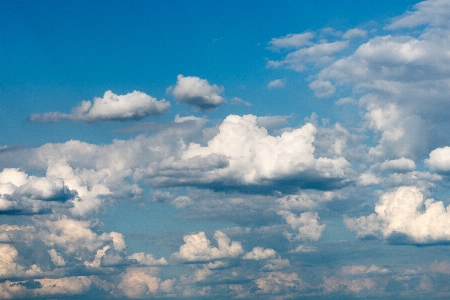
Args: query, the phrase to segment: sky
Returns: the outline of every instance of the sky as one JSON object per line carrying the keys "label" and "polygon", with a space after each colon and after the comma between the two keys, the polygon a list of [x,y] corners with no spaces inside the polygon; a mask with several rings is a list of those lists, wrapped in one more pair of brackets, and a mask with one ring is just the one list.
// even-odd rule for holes
{"label": "sky", "polygon": [[450,184],[450,118],[450,0],[398,1],[74,1],[0,1],[0,299],[134,299],[138,298],[197,299],[444,299],[450,298]]}

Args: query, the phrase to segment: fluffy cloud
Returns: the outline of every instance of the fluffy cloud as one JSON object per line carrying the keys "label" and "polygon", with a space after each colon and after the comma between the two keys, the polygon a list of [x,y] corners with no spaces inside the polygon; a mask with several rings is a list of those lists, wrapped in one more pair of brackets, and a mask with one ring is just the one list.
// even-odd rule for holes
{"label": "fluffy cloud", "polygon": [[413,160],[402,157],[403,158],[392,160],[386,160],[386,161],[382,163],[380,167],[382,171],[386,171],[387,170],[392,171],[403,172],[412,171],[416,168],[415,164]]}
{"label": "fluffy cloud", "polygon": [[123,293],[126,297],[131,298],[148,298],[149,295],[157,293],[158,291],[169,292],[172,288],[174,281],[170,280],[163,281],[157,277],[158,269],[156,268],[146,267],[148,268],[127,268],[125,273],[122,276],[122,280],[117,286]]}
{"label": "fluffy cloud", "polygon": [[259,293],[268,294],[282,294],[294,291],[298,291],[304,289],[309,286],[295,273],[272,272],[267,274],[267,276],[255,280],[257,286],[260,290]]}
{"label": "fluffy cloud", "polygon": [[[384,193],[381,197],[375,207],[375,214],[354,219],[347,218],[345,222],[348,228],[356,232],[360,236],[381,234],[385,238],[397,238],[399,234],[405,236],[410,240],[418,244],[446,241],[450,240],[450,212],[449,207],[445,208],[442,202],[431,199],[424,200],[423,194],[418,188],[411,186],[398,187],[395,191]],[[425,206],[424,210],[421,208]]]}
{"label": "fluffy cloud", "polygon": [[319,217],[317,212],[306,212],[299,215],[298,217],[294,214],[288,211],[280,211],[279,214],[285,218],[286,222],[290,225],[292,229],[293,229],[299,232],[294,235],[287,233],[287,236],[296,239],[305,239],[309,240],[318,241],[320,238],[325,228],[325,225],[318,222]]}
{"label": "fluffy cloud", "polygon": [[216,85],[210,85],[208,81],[195,76],[184,76],[180,74],[177,77],[177,83],[172,92],[173,96],[177,99],[178,102],[183,103],[194,106],[198,109],[202,111],[210,110],[216,108],[221,105],[224,101],[223,97],[219,95],[223,92],[224,88]]}
{"label": "fluffy cloud", "polygon": [[[322,188],[327,189],[328,183],[340,185],[344,181],[349,164],[342,156],[333,159],[323,157],[315,158],[313,145],[316,128],[309,123],[300,128],[284,132],[279,136],[272,136],[268,134],[266,129],[258,126],[258,118],[251,115],[241,116],[229,115],[219,127],[219,133],[209,141],[206,147],[191,143],[181,156],[184,162],[203,160],[202,166],[220,166],[220,168],[215,167],[196,180],[211,184],[216,182],[221,185],[236,186],[256,186],[269,187],[276,182],[279,189],[283,189],[283,181],[288,182],[291,189],[310,186],[311,182],[323,182]],[[222,163],[223,158],[226,163]]]}
{"label": "fluffy cloud", "polygon": [[433,171],[445,173],[450,171],[450,147],[447,146],[442,148],[438,148],[434,150],[429,154],[429,158],[425,160],[425,162],[429,168]]}
{"label": "fluffy cloud", "polygon": [[29,176],[25,173],[17,169],[7,168],[0,172],[0,211],[4,213],[27,213],[36,214],[50,211],[54,209],[73,206],[72,203],[61,204],[53,202],[65,202],[69,200],[75,199],[77,195],[76,191],[70,189],[66,184],[62,178],[54,177],[41,177]]}
{"label": "fluffy cloud", "polygon": [[188,235],[183,238],[185,243],[185,244],[180,247],[180,250],[172,255],[173,258],[191,262],[208,261],[218,259],[225,259],[234,258],[243,253],[242,245],[239,242],[231,241],[226,234],[220,231],[216,231],[214,235],[215,240],[217,241],[218,247],[214,247],[210,245],[210,241],[206,236],[204,232]]}
{"label": "fluffy cloud", "polygon": [[276,256],[276,251],[272,249],[268,248],[269,249],[265,249],[261,247],[256,247],[250,252],[246,253],[243,257],[244,260],[262,260],[266,259],[273,258]]}
{"label": "fluffy cloud", "polygon": [[114,121],[139,120],[151,115],[160,115],[166,113],[169,109],[170,103],[164,100],[158,100],[142,92],[134,91],[125,95],[117,95],[110,91],[106,91],[103,98],[94,98],[93,102],[89,101],[82,101],[80,105],[73,108],[71,114],[66,114],[58,112],[52,112],[41,114],[37,114],[31,115],[29,119],[33,121],[54,122],[63,120],[84,121],[88,122],[103,121]]}
{"label": "fluffy cloud", "polygon": [[428,24],[435,26],[449,27],[448,20],[450,17],[450,4],[445,0],[431,0],[429,1],[423,1],[414,5],[414,11],[409,12],[404,15],[397,18],[386,28],[390,29],[411,28],[422,25]]}
{"label": "fluffy cloud", "polygon": [[284,87],[285,85],[284,81],[280,79],[277,79],[270,81],[268,85],[268,87],[269,89],[280,88]]}

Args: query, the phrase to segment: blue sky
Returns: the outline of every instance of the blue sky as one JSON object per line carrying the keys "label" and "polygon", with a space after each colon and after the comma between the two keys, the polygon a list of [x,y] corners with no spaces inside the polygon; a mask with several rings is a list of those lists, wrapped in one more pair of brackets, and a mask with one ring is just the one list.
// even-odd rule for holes
{"label": "blue sky", "polygon": [[448,177],[450,173],[449,100],[449,70],[450,2],[445,0],[413,1],[265,1],[192,1],[0,2],[0,129],[0,298],[77,298],[298,299],[393,299],[448,298],[450,223]]}

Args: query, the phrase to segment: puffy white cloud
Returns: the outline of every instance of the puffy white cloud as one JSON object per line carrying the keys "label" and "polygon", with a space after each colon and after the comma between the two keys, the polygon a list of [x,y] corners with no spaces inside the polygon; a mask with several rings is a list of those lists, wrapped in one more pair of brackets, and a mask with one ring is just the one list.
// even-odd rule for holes
{"label": "puffy white cloud", "polygon": [[285,86],[285,84],[283,80],[279,79],[275,79],[275,80],[270,81],[267,87],[270,89],[279,88],[281,88]]}
{"label": "puffy white cloud", "polygon": [[216,231],[214,235],[215,240],[217,241],[218,247],[211,246],[210,241],[206,236],[204,232],[184,236],[184,240],[185,244],[181,246],[179,252],[173,253],[172,258],[193,262],[200,261],[208,261],[218,259],[224,259],[235,258],[244,252],[240,243],[241,242],[231,241],[226,234],[220,231]]}
{"label": "puffy white cloud", "polygon": [[296,34],[289,34],[283,37],[277,38],[272,38],[268,45],[270,45],[275,48],[296,48],[301,47],[305,45],[310,44],[310,40],[314,37],[314,34],[310,32],[304,32],[306,33]]}
{"label": "puffy white cloud", "polygon": [[447,146],[442,148],[438,148],[434,150],[429,154],[429,158],[425,160],[426,165],[430,168],[430,170],[437,172],[441,172],[445,173],[450,171],[450,147]]}
{"label": "puffy white cloud", "polygon": [[103,98],[94,98],[93,102],[89,101],[82,101],[80,105],[73,108],[71,114],[66,114],[58,112],[52,112],[41,114],[37,114],[31,115],[29,119],[32,121],[54,122],[63,120],[84,121],[88,122],[103,121],[114,121],[139,120],[151,115],[160,115],[166,113],[170,107],[170,103],[165,100],[158,100],[142,92],[136,91],[123,95],[116,95],[110,90],[105,92]]}
{"label": "puffy white cloud", "polygon": [[[258,126],[258,117],[251,115],[241,116],[229,115],[219,127],[219,133],[209,141],[206,147],[191,143],[181,156],[184,162],[196,159],[211,160],[211,155],[216,155],[217,159],[223,156],[229,164],[220,164],[221,168],[216,168],[206,172],[200,180],[207,182],[218,182],[222,185],[240,186],[245,185],[255,185],[270,186],[273,182],[286,180],[294,181],[297,187],[306,186],[312,181],[322,181],[325,189],[327,180],[335,182],[342,182],[346,176],[349,164],[343,157],[332,159],[323,157],[315,158],[313,145],[316,128],[309,123],[300,128],[284,132],[279,136],[272,136],[268,134],[266,129]],[[283,186],[278,184],[279,188]]]}
{"label": "puffy white cloud", "polygon": [[237,97],[234,97],[232,98],[230,103],[233,105],[242,105],[242,104],[248,107],[252,106],[253,105],[249,102],[243,100]]}
{"label": "puffy white cloud", "polygon": [[413,160],[402,157],[403,158],[392,160],[387,160],[380,165],[381,170],[384,171],[388,170],[391,171],[403,172],[412,171],[416,168],[415,162]]}
{"label": "puffy white cloud", "polygon": [[243,257],[244,260],[262,260],[266,259],[273,258],[276,256],[276,251],[270,248],[265,249],[261,247],[254,247],[252,251],[245,254]]}
{"label": "puffy white cloud", "polygon": [[[319,217],[317,212],[309,212],[301,213],[298,217],[294,214],[288,211],[279,211],[278,214],[284,217],[286,221],[294,230],[298,231],[298,233],[292,237],[295,239],[307,239],[315,241],[319,240],[326,226],[325,224],[319,224],[318,220]],[[287,234],[288,237],[291,237],[291,234]]]}
{"label": "puffy white cloud", "polygon": [[145,268],[127,268],[125,273],[122,276],[122,281],[118,284],[118,288],[122,290],[125,296],[129,298],[138,298],[147,297],[152,294],[156,293],[160,287],[161,279],[157,278],[158,269],[149,267]]}
{"label": "puffy white cloud", "polygon": [[172,93],[179,103],[183,103],[197,107],[197,109],[204,111],[213,109],[218,107],[224,102],[224,98],[219,94],[223,93],[224,88],[216,85],[210,85],[208,81],[195,76],[184,76],[180,74],[177,77],[177,85],[173,88]]}
{"label": "puffy white cloud", "polygon": [[382,180],[372,173],[364,173],[360,175],[358,179],[358,183],[362,186],[375,185],[380,183],[381,181]]}
{"label": "puffy white cloud", "polygon": [[[349,229],[356,231],[361,236],[380,233],[385,238],[396,238],[396,234],[401,234],[405,236],[416,243],[427,243],[450,240],[450,209],[445,207],[441,201],[435,201],[431,199],[424,200],[422,192],[417,188],[413,186],[402,186],[391,192],[384,193],[375,207],[375,214],[354,219],[346,219],[345,223]],[[421,208],[425,205],[425,209]]]}

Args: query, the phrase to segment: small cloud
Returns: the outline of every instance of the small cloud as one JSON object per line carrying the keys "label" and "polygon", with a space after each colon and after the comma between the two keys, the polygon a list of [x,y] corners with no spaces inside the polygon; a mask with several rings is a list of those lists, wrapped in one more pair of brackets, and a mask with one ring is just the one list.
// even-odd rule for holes
{"label": "small cloud", "polygon": [[237,97],[233,97],[231,100],[231,104],[234,105],[244,105],[248,107],[252,106],[253,105],[249,102],[247,102]]}
{"label": "small cloud", "polygon": [[180,74],[177,77],[177,82],[176,86],[172,89],[170,91],[179,103],[182,103],[194,106],[201,111],[206,111],[214,109],[221,105],[225,101],[221,95],[225,89],[216,85],[211,85],[207,80],[194,76],[184,76]]}
{"label": "small cloud", "polygon": [[357,37],[366,37],[367,35],[367,31],[356,28],[349,30],[342,36],[346,39],[349,39]]}
{"label": "small cloud", "polygon": [[340,105],[353,104],[353,105],[358,103],[357,102],[354,98],[350,97],[344,97],[346,98],[341,98],[335,102],[336,105]]}
{"label": "small cloud", "polygon": [[284,87],[285,85],[284,81],[280,79],[276,79],[274,80],[269,82],[268,87],[269,89],[280,88]]}
{"label": "small cloud", "polygon": [[335,92],[335,87],[332,85],[330,81],[318,80],[312,82],[307,86],[314,91],[314,95],[319,98],[328,97],[334,94]]}
{"label": "small cloud", "polygon": [[73,108],[71,113],[67,114],[59,112],[49,112],[41,114],[34,114],[30,115],[29,120],[33,122],[54,122],[66,120],[92,122],[101,121],[115,121],[138,120],[142,119],[150,115],[160,115],[166,113],[170,107],[170,103],[163,99],[158,101],[158,100],[142,92],[134,91],[125,95],[118,95],[109,90],[104,93],[103,98],[96,98],[92,101],[82,101],[80,105]]}
{"label": "small cloud", "polygon": [[275,258],[276,254],[276,252],[274,249],[270,249],[270,248],[265,249],[261,247],[256,247],[250,252],[246,253],[243,257],[244,260],[263,260],[273,258]]}
{"label": "small cloud", "polygon": [[275,48],[297,48],[306,45],[310,43],[310,39],[314,36],[314,34],[310,32],[304,32],[306,33],[296,34],[289,34],[283,37],[277,38],[272,38],[269,44]]}

